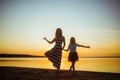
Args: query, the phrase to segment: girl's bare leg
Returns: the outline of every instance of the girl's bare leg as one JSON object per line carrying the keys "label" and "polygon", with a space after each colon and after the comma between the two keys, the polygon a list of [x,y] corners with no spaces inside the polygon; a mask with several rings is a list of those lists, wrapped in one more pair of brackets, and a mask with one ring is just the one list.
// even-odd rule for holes
{"label": "girl's bare leg", "polygon": [[74,73],[73,74],[75,75],[75,61],[73,61],[72,64],[73,71]]}
{"label": "girl's bare leg", "polygon": [[69,71],[71,71],[72,67],[72,66],[71,64]]}

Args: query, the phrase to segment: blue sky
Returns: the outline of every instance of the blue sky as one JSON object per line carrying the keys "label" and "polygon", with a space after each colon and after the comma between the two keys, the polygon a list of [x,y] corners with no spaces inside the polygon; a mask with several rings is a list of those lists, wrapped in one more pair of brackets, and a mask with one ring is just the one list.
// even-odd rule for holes
{"label": "blue sky", "polygon": [[[76,37],[76,39],[78,43],[87,45],[88,44],[92,46],[93,50],[91,48],[91,53],[95,53],[97,49],[100,53],[101,50],[108,50],[107,54],[108,52],[109,54],[109,49],[113,51],[112,53],[119,53],[118,47],[120,47],[118,44],[120,44],[120,39],[119,35],[120,31],[119,14],[120,13],[119,6],[119,1],[115,0],[108,1],[100,0],[18,0],[20,1],[14,0],[12,0],[8,1],[1,1],[1,9],[0,13],[1,19],[1,23],[2,25],[0,27],[2,40],[1,41],[2,46],[1,48],[1,52],[13,51],[14,53],[14,49],[18,50],[18,52],[22,50],[25,53],[24,51],[33,49],[36,53],[37,50],[39,52],[41,49],[41,47],[46,49],[52,47],[51,45],[47,45],[47,43],[41,38],[46,37],[51,40],[54,36],[55,29],[59,27],[63,29],[63,34],[66,38],[66,48],[69,42],[69,38],[72,36]],[[12,44],[13,48],[11,46]]]}

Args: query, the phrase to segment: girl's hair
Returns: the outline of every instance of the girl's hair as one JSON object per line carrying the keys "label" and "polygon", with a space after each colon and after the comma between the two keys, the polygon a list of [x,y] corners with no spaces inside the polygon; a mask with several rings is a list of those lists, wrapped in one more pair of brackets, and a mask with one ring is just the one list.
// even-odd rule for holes
{"label": "girl's hair", "polygon": [[61,37],[62,37],[62,32],[61,28],[57,28],[56,31],[55,36],[56,38]]}
{"label": "girl's hair", "polygon": [[70,39],[70,44],[72,44],[76,43],[75,39],[76,38],[72,37]]}

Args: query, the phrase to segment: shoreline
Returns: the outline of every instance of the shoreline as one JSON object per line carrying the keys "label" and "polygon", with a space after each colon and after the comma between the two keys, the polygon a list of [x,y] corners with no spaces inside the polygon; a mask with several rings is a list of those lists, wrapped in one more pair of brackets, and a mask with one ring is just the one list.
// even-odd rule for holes
{"label": "shoreline", "polygon": [[73,75],[73,72],[66,70],[60,70],[56,75],[56,70],[54,69],[50,69],[34,68],[18,67],[14,67],[0,66],[0,80],[120,80],[120,73],[116,73],[100,72],[84,71],[78,71],[74,72],[77,74]]}

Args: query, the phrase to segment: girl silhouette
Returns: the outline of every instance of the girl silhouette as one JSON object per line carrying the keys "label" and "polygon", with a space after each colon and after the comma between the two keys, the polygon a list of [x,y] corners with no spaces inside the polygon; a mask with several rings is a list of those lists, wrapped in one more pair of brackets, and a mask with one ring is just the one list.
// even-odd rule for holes
{"label": "girl silhouette", "polygon": [[70,38],[70,42],[68,48],[69,49],[64,49],[64,51],[69,51],[70,49],[69,58],[68,56],[68,61],[70,61],[72,63],[70,67],[70,71],[73,69],[74,74],[73,72],[74,75],[75,73],[75,63],[78,59],[78,55],[76,51],[76,47],[78,46],[79,47],[91,48],[88,46],[86,46],[77,44],[74,37],[72,37]]}
{"label": "girl silhouette", "polygon": [[[58,70],[57,71],[60,69],[61,61],[62,53],[62,49],[64,49],[65,45],[65,39],[63,35],[62,34],[62,30],[59,28],[56,29],[55,38],[54,37],[52,41],[50,41],[46,38],[42,38],[45,40],[49,43],[50,43],[50,44],[55,42],[55,46],[50,50],[45,53],[45,56],[52,62],[54,67]],[[62,45],[63,42],[63,47]]]}

